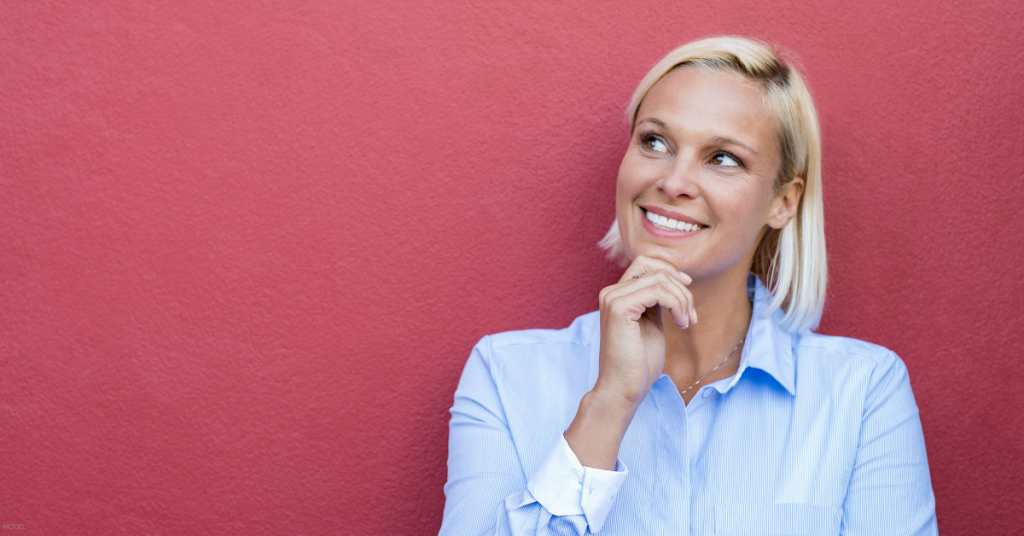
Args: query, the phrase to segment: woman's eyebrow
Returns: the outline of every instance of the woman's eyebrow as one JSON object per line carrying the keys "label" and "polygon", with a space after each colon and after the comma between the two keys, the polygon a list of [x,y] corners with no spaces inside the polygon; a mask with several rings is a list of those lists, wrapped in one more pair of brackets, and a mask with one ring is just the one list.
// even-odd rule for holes
{"label": "woman's eyebrow", "polygon": [[756,156],[760,154],[749,146],[739,141],[728,137],[719,136],[714,138],[713,137],[713,141],[723,144],[730,144],[739,146],[755,154]]}
{"label": "woman's eyebrow", "polygon": [[638,125],[645,122],[653,123],[654,124],[665,129],[669,128],[667,124],[659,119],[653,118],[645,118],[640,120],[636,124]]}

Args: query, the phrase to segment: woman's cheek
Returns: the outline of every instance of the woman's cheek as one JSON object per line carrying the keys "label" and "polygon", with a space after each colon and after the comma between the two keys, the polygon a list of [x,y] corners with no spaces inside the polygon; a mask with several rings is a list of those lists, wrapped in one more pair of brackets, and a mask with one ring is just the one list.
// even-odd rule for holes
{"label": "woman's cheek", "polygon": [[634,235],[636,231],[627,216],[625,219],[619,219],[620,233],[626,255],[631,261],[636,258],[637,254],[634,245],[635,244]]}

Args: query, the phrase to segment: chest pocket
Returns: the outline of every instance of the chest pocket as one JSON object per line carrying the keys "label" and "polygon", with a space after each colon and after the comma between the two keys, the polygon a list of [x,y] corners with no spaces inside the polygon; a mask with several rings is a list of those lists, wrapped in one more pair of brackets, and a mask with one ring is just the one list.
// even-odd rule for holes
{"label": "chest pocket", "polygon": [[733,504],[717,505],[715,511],[715,534],[734,536],[838,536],[842,510],[838,508],[804,504],[789,503],[779,504],[751,504]]}

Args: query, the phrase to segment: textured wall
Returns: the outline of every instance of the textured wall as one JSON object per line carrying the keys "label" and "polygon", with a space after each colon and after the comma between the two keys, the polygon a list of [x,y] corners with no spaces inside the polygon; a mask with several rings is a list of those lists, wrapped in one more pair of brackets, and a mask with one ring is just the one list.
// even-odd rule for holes
{"label": "textured wall", "polygon": [[448,409],[462,367],[474,342],[485,333],[529,327],[560,327],[595,307],[597,291],[617,278],[594,245],[613,218],[614,176],[627,139],[622,111],[638,79],[670,48],[702,35],[732,33],[777,40],[799,54],[822,112],[832,281],[823,330],[887,345],[905,358],[920,406],[943,534],[1009,534],[1019,530],[1024,510],[1024,375],[1021,370],[1024,161],[1024,3],[993,0],[943,2],[864,0],[814,8],[799,0],[708,2],[367,2],[311,0],[288,2],[135,2],[5,2],[0,14],[0,523],[23,524],[31,534],[428,534],[438,530],[443,505]]}

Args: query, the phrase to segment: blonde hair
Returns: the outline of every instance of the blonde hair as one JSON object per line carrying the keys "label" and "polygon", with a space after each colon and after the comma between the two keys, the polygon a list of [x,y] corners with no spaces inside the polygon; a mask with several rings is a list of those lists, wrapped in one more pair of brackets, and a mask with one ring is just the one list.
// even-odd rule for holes
{"label": "blonde hair", "polygon": [[[641,102],[654,84],[672,70],[682,66],[735,73],[757,84],[767,105],[778,119],[781,162],[775,182],[776,193],[781,192],[796,177],[804,178],[804,189],[795,217],[781,230],[769,229],[759,245],[751,269],[767,286],[772,295],[766,315],[781,307],[785,312],[781,325],[792,333],[817,328],[824,306],[827,272],[821,177],[821,141],[817,114],[810,94],[799,72],[781,59],[778,51],[760,42],[738,37],[717,37],[692,42],[673,50],[643,78],[633,96],[627,112],[631,136]],[[628,262],[617,219],[599,244],[614,261]]]}

